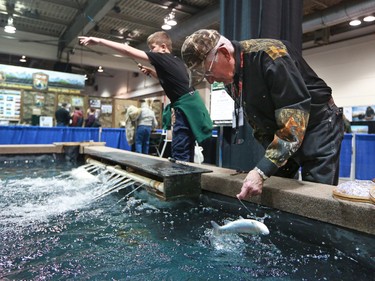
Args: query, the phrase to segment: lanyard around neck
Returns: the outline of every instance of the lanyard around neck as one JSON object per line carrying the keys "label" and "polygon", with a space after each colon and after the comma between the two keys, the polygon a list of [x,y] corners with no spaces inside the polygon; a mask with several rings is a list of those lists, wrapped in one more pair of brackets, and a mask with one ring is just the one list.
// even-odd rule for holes
{"label": "lanyard around neck", "polygon": [[234,100],[234,105],[235,127],[235,137],[234,142],[235,144],[239,144],[243,142],[243,138],[238,138],[240,124],[239,123],[239,122],[241,118],[243,122],[243,112],[242,105],[243,79],[243,53],[241,50],[240,55],[240,65],[238,75],[238,81],[236,81],[231,85],[232,96]]}

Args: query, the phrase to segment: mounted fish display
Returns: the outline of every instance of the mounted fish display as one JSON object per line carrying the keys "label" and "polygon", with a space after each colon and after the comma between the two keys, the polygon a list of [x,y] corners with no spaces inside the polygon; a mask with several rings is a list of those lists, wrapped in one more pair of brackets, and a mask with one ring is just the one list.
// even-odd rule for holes
{"label": "mounted fish display", "polygon": [[233,221],[231,221],[222,226],[218,225],[215,221],[211,221],[215,235],[221,234],[238,233],[245,233],[255,235],[267,235],[269,234],[269,230],[267,226],[261,222],[251,219],[245,219],[241,217],[240,218],[240,219]]}

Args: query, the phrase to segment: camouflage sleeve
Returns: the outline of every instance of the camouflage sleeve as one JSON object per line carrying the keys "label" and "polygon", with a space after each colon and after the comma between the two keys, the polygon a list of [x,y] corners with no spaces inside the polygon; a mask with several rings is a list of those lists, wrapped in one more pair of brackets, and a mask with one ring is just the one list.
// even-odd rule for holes
{"label": "camouflage sleeve", "polygon": [[270,176],[276,172],[278,168],[284,165],[287,161],[300,147],[303,141],[309,117],[309,113],[298,109],[283,109],[276,111],[276,119],[280,129],[275,132],[273,141],[267,146],[264,157],[260,160],[256,166],[268,176]]}
{"label": "camouflage sleeve", "polygon": [[272,161],[275,165],[279,167],[285,164],[289,157],[297,151],[301,145],[304,137],[308,121],[309,115],[307,112],[302,111],[298,109],[282,109],[277,111],[276,112],[276,119],[280,129],[275,133],[273,141],[269,145],[266,150],[265,155],[268,159]]}

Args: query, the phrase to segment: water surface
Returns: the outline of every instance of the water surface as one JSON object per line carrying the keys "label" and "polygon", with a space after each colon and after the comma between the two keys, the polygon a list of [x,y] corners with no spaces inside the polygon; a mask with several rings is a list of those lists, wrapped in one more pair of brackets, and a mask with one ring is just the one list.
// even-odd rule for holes
{"label": "water surface", "polygon": [[[86,175],[78,176],[72,166],[56,164],[53,160],[48,160],[42,167],[34,168],[36,163],[24,163],[21,170],[18,163],[7,163],[1,167],[0,194],[0,280],[7,280],[354,280],[371,280],[373,271],[358,262],[351,256],[333,247],[326,241],[312,241],[315,239],[301,239],[306,233],[285,230],[293,228],[293,221],[287,220],[282,212],[249,205],[250,211],[240,207],[226,208],[219,204],[211,204],[209,198],[204,196],[199,200],[180,200],[176,202],[161,202],[142,189],[125,198],[130,189],[95,200],[98,190],[106,184],[97,182]],[[223,224],[225,220],[236,220],[239,215],[255,217],[270,228],[270,236],[256,236],[235,234],[215,236],[212,231],[210,220]]]}

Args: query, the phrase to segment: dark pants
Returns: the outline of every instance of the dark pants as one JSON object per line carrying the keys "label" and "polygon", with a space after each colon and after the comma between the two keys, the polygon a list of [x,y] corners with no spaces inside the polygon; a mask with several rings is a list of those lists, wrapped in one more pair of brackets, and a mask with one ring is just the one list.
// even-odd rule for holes
{"label": "dark pants", "polygon": [[138,153],[148,154],[149,152],[149,145],[151,133],[151,126],[139,125],[141,126],[137,126],[136,132],[135,147],[135,151]]}
{"label": "dark pants", "polygon": [[67,124],[60,122],[59,121],[56,125],[56,127],[64,127],[69,126]]}
{"label": "dark pants", "polygon": [[332,101],[327,105],[313,105],[311,109],[312,122],[309,123],[302,145],[298,151],[288,160],[287,164],[280,168],[275,175],[290,178],[296,178],[298,170],[301,167],[302,180],[306,181],[322,183],[322,184],[337,185],[339,176],[339,167],[341,143],[344,135],[344,126],[342,113]]}
{"label": "dark pants", "polygon": [[172,137],[172,145],[171,143],[172,151],[172,157],[176,160],[187,162],[194,162],[194,155],[195,137],[192,132],[189,124],[184,113],[178,109],[174,109],[175,113],[175,118],[176,120],[173,126]]}

